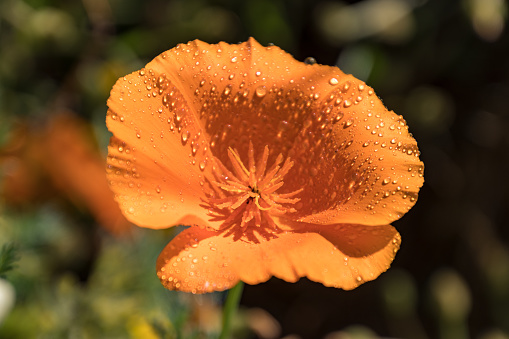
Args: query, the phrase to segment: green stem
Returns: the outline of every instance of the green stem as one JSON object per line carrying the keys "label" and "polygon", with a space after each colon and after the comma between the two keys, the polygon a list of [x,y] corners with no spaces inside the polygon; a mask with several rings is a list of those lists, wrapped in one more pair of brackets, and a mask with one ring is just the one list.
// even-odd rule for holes
{"label": "green stem", "polygon": [[222,330],[219,339],[229,339],[230,337],[232,319],[238,308],[243,289],[244,284],[241,280],[239,283],[228,291],[228,295],[224,306],[223,313]]}

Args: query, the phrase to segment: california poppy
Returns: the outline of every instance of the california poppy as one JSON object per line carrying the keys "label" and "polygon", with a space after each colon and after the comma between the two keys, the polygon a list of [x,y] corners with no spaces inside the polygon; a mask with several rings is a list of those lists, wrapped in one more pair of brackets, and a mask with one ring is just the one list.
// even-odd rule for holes
{"label": "california poppy", "polygon": [[107,126],[113,134],[109,147],[107,178],[127,219],[140,226],[158,229],[178,225],[190,226],[175,237],[162,252],[157,261],[157,274],[165,288],[198,293],[228,289],[241,280],[250,284],[262,283],[274,275],[291,283],[303,276],[328,286],[350,289],[375,278],[389,267],[400,244],[400,234],[389,224],[398,219],[414,205],[423,182],[423,167],[417,146],[403,118],[388,110],[366,84],[334,67],[299,62],[276,46],[263,47],[252,38],[236,46],[225,43],[213,45],[196,40],[176,47],[158,56],[139,71],[118,79],[108,101]]}
{"label": "california poppy", "polygon": [[20,207],[62,196],[76,206],[88,210],[101,225],[114,234],[120,234],[130,231],[132,225],[125,219],[113,198],[113,194],[109,188],[104,171],[104,160],[99,153],[98,149],[92,145],[92,138],[88,130],[89,126],[74,114],[69,112],[50,115],[45,123],[32,127],[25,121],[20,122],[18,127],[13,130],[7,144],[0,149],[0,196],[8,205]]}

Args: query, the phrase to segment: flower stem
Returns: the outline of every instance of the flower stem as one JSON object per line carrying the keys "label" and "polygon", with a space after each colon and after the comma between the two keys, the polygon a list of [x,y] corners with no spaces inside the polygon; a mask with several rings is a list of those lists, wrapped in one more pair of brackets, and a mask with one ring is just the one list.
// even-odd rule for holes
{"label": "flower stem", "polygon": [[223,313],[222,330],[219,339],[229,339],[230,337],[232,319],[238,308],[243,289],[244,284],[241,280],[237,285],[230,289],[228,292],[227,298],[224,306]]}

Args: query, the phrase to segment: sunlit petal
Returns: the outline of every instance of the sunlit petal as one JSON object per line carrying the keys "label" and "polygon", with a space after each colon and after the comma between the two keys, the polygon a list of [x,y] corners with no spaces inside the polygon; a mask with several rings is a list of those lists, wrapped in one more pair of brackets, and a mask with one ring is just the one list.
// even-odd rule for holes
{"label": "sunlit petal", "polygon": [[295,145],[290,153],[295,162],[295,172],[285,180],[285,185],[288,189],[300,187],[304,188],[296,215],[300,221],[325,224],[340,223],[357,223],[369,225],[384,225],[397,220],[415,204],[418,192],[423,183],[423,164],[419,158],[420,153],[415,140],[410,133],[403,117],[387,110],[371,88],[360,81],[350,76],[325,95],[322,101],[317,102],[315,109],[319,114],[307,123],[306,128],[295,140]]}
{"label": "sunlit petal", "polygon": [[[203,174],[208,157],[208,143],[200,134],[201,129],[185,97],[164,75],[165,69],[156,69],[133,73],[119,80],[111,92],[107,122],[108,128],[115,133],[110,142],[108,160],[108,176],[117,200],[128,219],[141,226],[157,228],[173,226],[178,223],[210,225],[207,221],[206,210],[198,207],[203,197],[201,188],[204,183]],[[153,66],[161,66],[158,62]]]}
{"label": "sunlit petal", "polygon": [[201,293],[231,288],[240,280],[250,284],[255,284],[263,282],[274,276],[293,283],[303,276],[326,285],[349,290],[363,283],[374,279],[389,267],[400,244],[400,234],[391,226],[331,225],[327,227],[307,224],[298,232],[267,233],[255,231],[251,233],[227,232],[220,233],[192,227],[181,232],[161,253],[157,262],[157,273],[165,287],[193,293]]}

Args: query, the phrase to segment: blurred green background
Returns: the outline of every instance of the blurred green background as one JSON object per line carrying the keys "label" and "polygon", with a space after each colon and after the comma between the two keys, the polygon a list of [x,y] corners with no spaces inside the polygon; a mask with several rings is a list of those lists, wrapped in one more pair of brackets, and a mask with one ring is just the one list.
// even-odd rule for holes
{"label": "blurred green background", "polygon": [[[104,123],[108,93],[117,78],[138,69],[160,53],[188,40],[240,42],[253,35],[262,44],[274,43],[301,60],[311,56],[321,64],[336,65],[371,85],[389,108],[404,116],[417,140],[425,166],[425,183],[416,206],[395,225],[403,236],[402,246],[390,270],[375,280],[349,292],[324,287],[305,278],[292,285],[276,279],[245,288],[234,334],[239,338],[463,338],[497,339],[509,338],[509,64],[509,40],[506,2],[502,0],[376,0],[354,1],[270,0],[177,0],[173,1],[153,0],[1,0],[0,11],[0,246],[4,245],[0,264],[16,261],[13,269],[0,275],[0,338],[216,338],[224,293],[197,296],[164,290],[154,273],[155,259],[175,231],[154,231],[130,227],[114,205],[106,215],[98,205],[112,204],[102,173],[109,135]],[[2,306],[8,306],[13,291],[3,285],[14,287],[16,302],[2,321]],[[81,184],[93,181],[93,192]]]}

